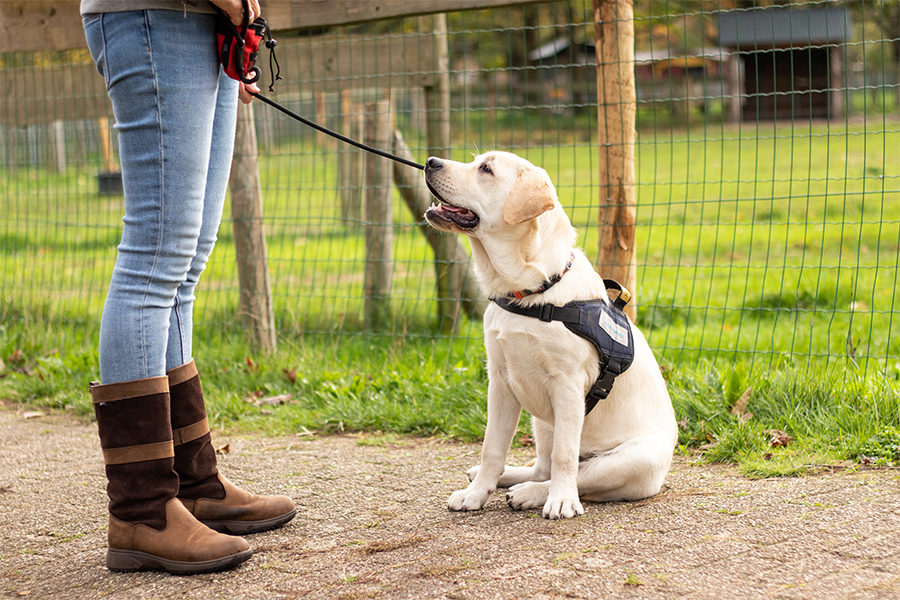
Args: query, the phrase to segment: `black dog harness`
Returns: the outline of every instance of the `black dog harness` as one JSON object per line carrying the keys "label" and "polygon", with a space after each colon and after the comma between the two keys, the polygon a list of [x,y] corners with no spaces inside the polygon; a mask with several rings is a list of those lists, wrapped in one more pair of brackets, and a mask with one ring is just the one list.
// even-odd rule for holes
{"label": "black dog harness", "polygon": [[600,374],[585,398],[585,417],[589,414],[599,401],[607,398],[616,377],[624,372],[631,366],[634,355],[633,337],[628,319],[623,310],[631,298],[630,293],[615,280],[603,279],[606,288],[619,291],[619,296],[611,303],[598,299],[583,301],[574,301],[561,306],[547,304],[522,307],[506,297],[491,298],[498,306],[509,312],[538,319],[545,322],[560,321],[572,332],[591,342],[599,353]]}

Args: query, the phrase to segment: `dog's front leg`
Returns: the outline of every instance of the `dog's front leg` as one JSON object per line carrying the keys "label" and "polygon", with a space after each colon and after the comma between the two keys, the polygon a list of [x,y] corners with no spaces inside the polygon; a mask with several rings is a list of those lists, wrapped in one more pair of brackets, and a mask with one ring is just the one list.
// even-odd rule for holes
{"label": "dog's front leg", "polygon": [[[552,427],[544,426],[545,434],[538,438],[538,460],[550,453],[549,458],[545,458],[550,464],[550,481],[527,481],[511,487],[507,495],[507,503],[516,510],[528,510],[543,506],[543,517],[550,519],[569,518],[583,514],[583,507],[579,499],[577,480],[579,465],[580,438],[584,420],[581,404],[565,400],[565,391],[561,390],[554,402],[554,422]],[[536,433],[542,431],[536,428]]]}
{"label": "dog's front leg", "polygon": [[582,404],[574,404],[575,410],[557,410],[555,414],[551,477],[547,500],[544,505],[543,516],[549,519],[569,518],[583,514],[584,510],[579,498],[577,482],[579,463],[580,440],[584,419]]}
{"label": "dog's front leg", "polygon": [[489,497],[496,489],[498,481],[503,471],[511,442],[516,430],[521,412],[521,406],[514,396],[506,380],[502,377],[490,377],[488,388],[488,418],[482,450],[481,467],[467,488],[455,492],[450,496],[448,504],[450,510],[456,511],[481,509]]}

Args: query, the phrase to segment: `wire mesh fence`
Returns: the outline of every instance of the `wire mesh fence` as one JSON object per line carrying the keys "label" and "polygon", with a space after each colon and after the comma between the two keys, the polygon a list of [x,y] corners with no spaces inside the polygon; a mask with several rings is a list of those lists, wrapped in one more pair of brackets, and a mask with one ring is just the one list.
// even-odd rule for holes
{"label": "wire mesh fence", "polygon": [[[634,7],[636,119],[637,321],[665,365],[701,359],[771,364],[785,360],[852,363],[866,370],[898,369],[900,215],[900,5],[889,1],[769,3],[635,0]],[[547,170],[579,234],[579,243],[596,264],[599,253],[597,147],[622,141],[598,139],[595,28],[592,2],[572,1],[448,13],[445,34],[434,15],[279,33],[278,58],[285,76],[270,97],[319,123],[361,139],[367,114],[388,109],[392,124],[418,163],[433,154],[464,161],[489,148],[516,152]],[[0,168],[3,208],[0,212],[0,310],[5,328],[45,321],[66,337],[94,337],[119,239],[122,208],[114,129],[102,83],[84,49],[63,52],[19,52],[0,55],[4,94],[0,101]],[[442,327],[438,275],[449,259],[438,257],[402,193],[410,184],[391,183],[389,283],[379,291],[387,307],[375,323],[366,320],[366,180],[360,151],[324,136],[257,102],[254,109],[273,307],[279,340],[293,344],[325,342],[337,356],[346,356],[357,340],[420,341],[442,348],[441,358],[455,364],[479,355],[482,333],[478,309],[462,310],[453,328]],[[218,244],[199,287],[195,319],[200,336],[240,334],[240,296],[231,215],[227,208]],[[429,121],[449,117],[450,139],[429,138]],[[443,75],[449,85],[449,106],[432,96]],[[271,77],[264,58],[263,84]]]}

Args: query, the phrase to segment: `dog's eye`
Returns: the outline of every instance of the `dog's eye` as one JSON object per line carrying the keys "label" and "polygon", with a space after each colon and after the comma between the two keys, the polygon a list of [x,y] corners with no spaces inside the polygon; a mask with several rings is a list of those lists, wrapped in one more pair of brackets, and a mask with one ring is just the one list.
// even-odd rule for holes
{"label": "dog's eye", "polygon": [[493,173],[490,167],[487,163],[483,163],[480,167],[480,171],[487,174],[493,174]]}

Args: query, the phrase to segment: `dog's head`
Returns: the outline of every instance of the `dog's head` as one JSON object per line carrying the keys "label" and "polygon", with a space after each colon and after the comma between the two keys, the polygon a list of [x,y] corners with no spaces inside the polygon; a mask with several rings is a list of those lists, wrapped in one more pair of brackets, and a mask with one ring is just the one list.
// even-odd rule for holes
{"label": "dog's head", "polygon": [[424,216],[431,226],[444,231],[463,233],[476,237],[483,231],[493,231],[499,228],[515,226],[532,220],[557,206],[557,193],[546,171],[513,154],[504,152],[489,152],[476,157],[471,163],[463,163],[432,157],[425,162],[425,182],[438,203],[427,210]]}

